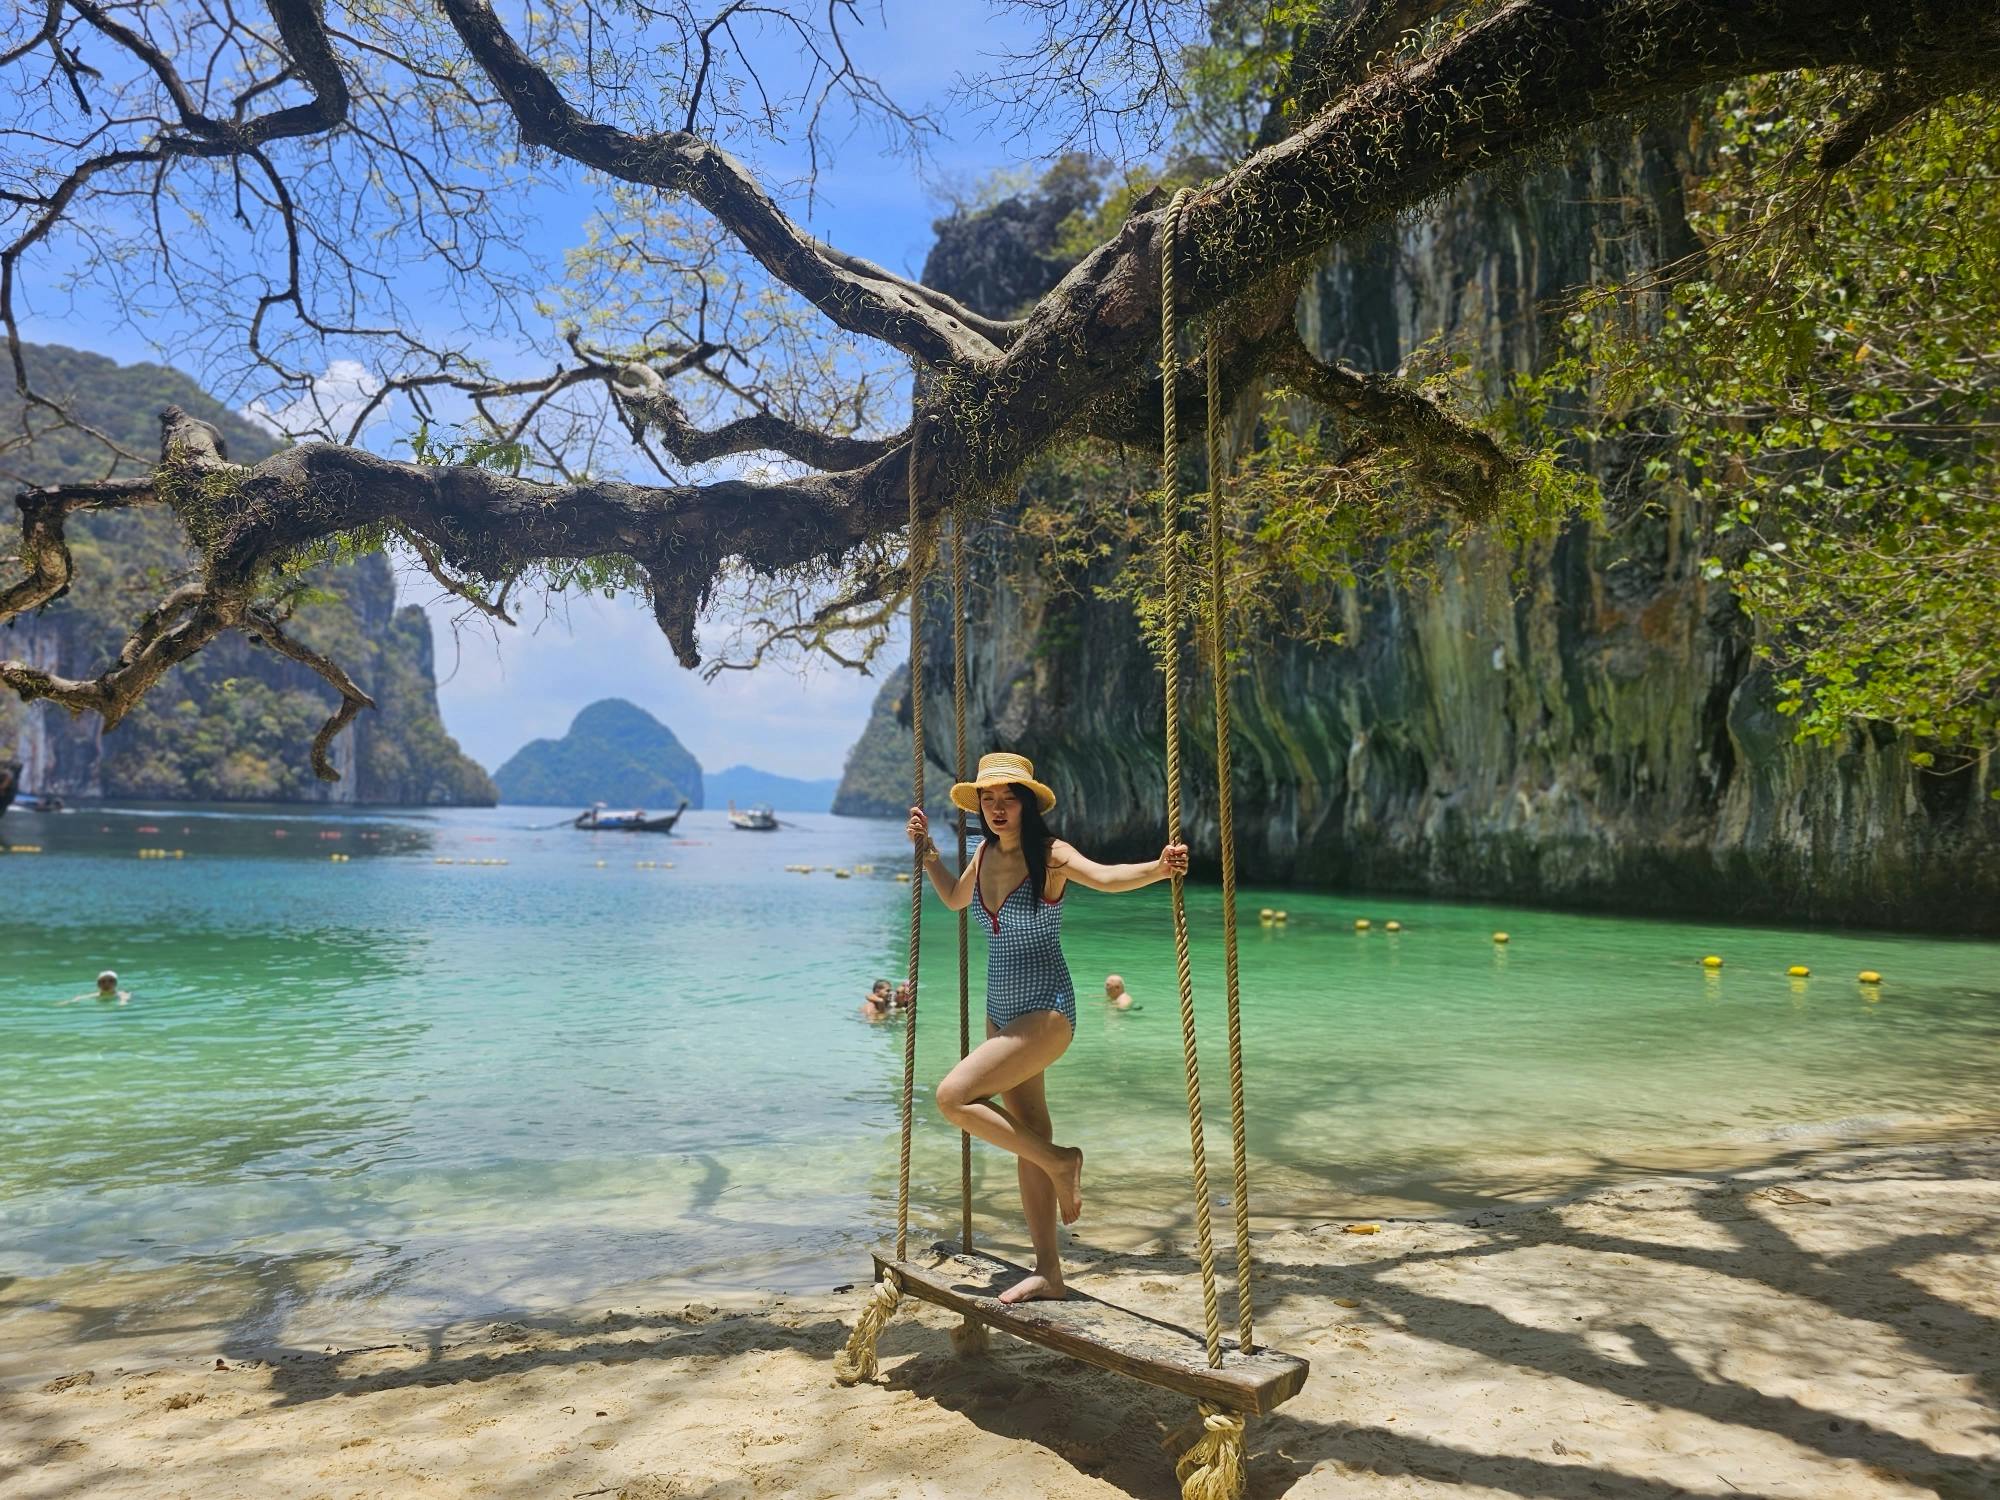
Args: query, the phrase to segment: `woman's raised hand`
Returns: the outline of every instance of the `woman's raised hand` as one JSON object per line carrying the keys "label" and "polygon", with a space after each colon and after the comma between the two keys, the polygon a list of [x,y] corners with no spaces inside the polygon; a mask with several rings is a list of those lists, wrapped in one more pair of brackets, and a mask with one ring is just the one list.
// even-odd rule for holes
{"label": "woman's raised hand", "polygon": [[1163,875],[1170,877],[1184,876],[1187,872],[1189,864],[1189,855],[1188,846],[1184,844],[1170,844],[1164,847],[1158,862],[1159,869]]}
{"label": "woman's raised hand", "polygon": [[912,807],[906,829],[907,835],[914,845],[921,847],[929,840],[927,817],[920,808]]}

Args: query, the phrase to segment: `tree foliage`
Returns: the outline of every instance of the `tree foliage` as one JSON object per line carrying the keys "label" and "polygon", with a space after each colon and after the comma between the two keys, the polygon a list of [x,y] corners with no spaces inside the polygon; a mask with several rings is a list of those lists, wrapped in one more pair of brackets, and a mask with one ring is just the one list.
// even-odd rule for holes
{"label": "tree foliage", "polygon": [[1587,391],[1592,411],[1581,435],[1643,438],[1657,483],[1683,487],[1714,519],[1711,577],[1727,578],[1760,628],[1758,650],[1778,671],[1781,711],[1796,717],[1802,736],[1831,743],[1853,719],[1885,720],[1917,737],[1919,764],[1989,752],[2000,726],[2000,116],[1990,95],[1973,94],[1931,107],[1833,172],[1813,161],[1828,139],[1816,122],[1853,120],[1872,103],[1852,78],[1803,74],[1730,89],[1702,119],[1704,165],[1689,199],[1705,253],[1653,285],[1596,290],[1567,318],[1567,356],[1521,390],[1531,407]]}

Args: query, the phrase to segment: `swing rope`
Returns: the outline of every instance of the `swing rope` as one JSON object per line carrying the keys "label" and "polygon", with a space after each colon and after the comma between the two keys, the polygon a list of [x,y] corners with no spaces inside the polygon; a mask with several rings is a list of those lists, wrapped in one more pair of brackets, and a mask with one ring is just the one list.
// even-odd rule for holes
{"label": "swing rope", "polygon": [[[1168,844],[1181,843],[1179,634],[1182,606],[1182,571],[1177,527],[1181,500],[1178,469],[1177,379],[1179,368],[1174,259],[1181,213],[1190,190],[1178,189],[1168,209],[1161,252],[1161,295],[1163,422],[1162,485],[1162,554],[1165,573],[1162,660],[1165,696],[1165,761]],[[1220,1328],[1210,1213],[1210,1194],[1203,1129],[1190,952],[1183,876],[1171,877],[1171,908],[1178,983],[1195,1202],[1194,1206],[1202,1289],[1207,1361],[1213,1369],[1221,1366]]]}
{"label": "swing rope", "polygon": [[[910,618],[909,672],[913,752],[913,804],[921,809],[925,802],[923,584],[929,559],[930,533],[920,513],[917,463],[923,423],[920,415],[913,424],[906,466],[909,515],[909,553],[907,565]],[[935,847],[927,838],[914,845],[906,975],[913,1002],[905,1021],[899,1152],[896,1261],[908,1259],[909,1186],[913,1131],[913,1104],[916,1049],[916,999],[918,991],[922,907],[926,857]],[[893,1316],[903,1291],[893,1270],[884,1274],[834,1365],[836,1378],[843,1385],[873,1379],[878,1370],[876,1346],[881,1332]]]}
{"label": "swing rope", "polygon": [[1254,1350],[1248,1178],[1240,1014],[1232,773],[1230,749],[1231,723],[1224,620],[1225,574],[1223,539],[1223,512],[1226,475],[1222,436],[1221,378],[1218,330],[1211,325],[1206,338],[1208,519],[1210,575],[1208,634],[1213,679],[1232,1140],[1232,1178],[1240,1348],[1245,1354]]}
{"label": "swing rope", "polygon": [[[962,497],[954,501],[952,528],[953,687],[955,781],[968,781],[967,730],[968,679],[966,645],[966,597],[968,590],[968,562],[965,507]],[[971,1051],[968,910],[961,907],[957,913],[960,1052],[961,1060]],[[973,1251],[972,1208],[972,1137],[961,1130],[961,1245],[967,1255]],[[950,1331],[954,1347],[962,1356],[984,1351],[990,1345],[987,1326],[967,1315]],[[958,870],[967,868],[968,824],[965,809],[956,808]]]}
{"label": "swing rope", "polygon": [[[965,629],[968,570],[965,509],[962,499],[954,502],[952,536],[953,673],[955,782],[968,781],[967,730],[968,679]],[[957,913],[960,1058],[964,1058],[971,1049],[969,997],[969,966],[968,909],[961,907]],[[962,1250],[972,1252],[972,1210],[971,1135],[961,1130],[961,1206]],[[968,848],[967,814],[963,808],[956,808],[957,864],[961,872],[966,868]]]}
{"label": "swing rope", "polygon": [[[1161,249],[1162,491],[1162,544],[1165,575],[1162,661],[1165,689],[1168,842],[1181,843],[1179,641],[1183,583],[1178,531],[1180,503],[1177,395],[1180,369],[1174,263],[1187,188],[1176,191],[1167,212]],[[1216,1285],[1183,876],[1171,879],[1172,906],[1207,1356],[1210,1367],[1222,1365],[1220,1319]],[[1241,1070],[1234,961],[1232,827],[1225,744],[1220,811],[1225,873],[1225,936],[1231,1039],[1232,1142],[1238,1259],[1238,1297],[1243,1347],[1248,1350],[1250,1333],[1248,1220],[1244,1194],[1247,1175],[1241,1096]],[[1245,1448],[1247,1421],[1241,1414],[1202,1402],[1202,1435],[1175,1465],[1184,1500],[1240,1500],[1246,1489]],[[1212,332],[1207,361],[1211,570],[1220,568],[1220,408]],[[1217,664],[1218,702],[1224,692],[1220,650],[1219,589],[1212,588],[1209,643]],[[1218,720],[1218,734],[1227,735],[1225,718]]]}
{"label": "swing rope", "polygon": [[[928,571],[931,536],[919,513],[917,457],[921,425],[913,424],[908,470],[910,626],[909,674],[913,752],[913,806],[925,807],[925,742],[924,719],[925,688],[923,581]],[[916,842],[913,854],[907,960],[907,981],[911,1004],[905,1027],[901,1110],[896,1257],[899,1262],[907,1260],[910,1173],[922,907],[926,858],[934,847],[927,838]]]}

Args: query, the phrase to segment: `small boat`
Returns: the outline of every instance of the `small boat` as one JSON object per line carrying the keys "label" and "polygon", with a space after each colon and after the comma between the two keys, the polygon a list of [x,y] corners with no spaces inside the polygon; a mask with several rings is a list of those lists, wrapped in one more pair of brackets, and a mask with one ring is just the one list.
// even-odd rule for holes
{"label": "small boat", "polygon": [[780,826],[773,810],[767,805],[757,804],[739,812],[732,799],[728,806],[728,815],[733,828],[746,831],[773,831]]}
{"label": "small boat", "polygon": [[17,810],[29,812],[46,813],[60,813],[66,809],[61,797],[51,793],[32,793],[22,792],[17,794],[13,805]]}
{"label": "small boat", "polygon": [[609,810],[601,802],[578,815],[572,826],[581,830],[663,833],[671,832],[689,805],[687,799],[682,799],[675,811],[669,814],[650,816],[643,809],[625,810]]}

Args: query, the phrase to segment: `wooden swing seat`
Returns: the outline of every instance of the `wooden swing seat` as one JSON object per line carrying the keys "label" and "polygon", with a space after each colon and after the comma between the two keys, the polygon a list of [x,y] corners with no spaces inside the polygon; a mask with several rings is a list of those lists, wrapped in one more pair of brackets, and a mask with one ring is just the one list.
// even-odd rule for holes
{"label": "wooden swing seat", "polygon": [[1247,1415],[1266,1414],[1297,1393],[1305,1383],[1310,1365],[1302,1358],[1264,1348],[1245,1355],[1225,1338],[1222,1368],[1210,1367],[1202,1334],[1071,1291],[1065,1300],[1001,1304],[996,1293],[1030,1273],[1024,1268],[989,1254],[964,1252],[940,1242],[927,1253],[902,1262],[895,1259],[893,1246],[878,1247],[873,1255],[876,1279],[893,1270],[905,1293],[1097,1367]]}

